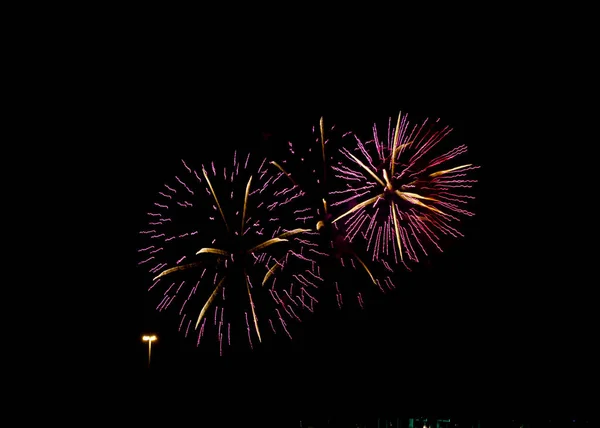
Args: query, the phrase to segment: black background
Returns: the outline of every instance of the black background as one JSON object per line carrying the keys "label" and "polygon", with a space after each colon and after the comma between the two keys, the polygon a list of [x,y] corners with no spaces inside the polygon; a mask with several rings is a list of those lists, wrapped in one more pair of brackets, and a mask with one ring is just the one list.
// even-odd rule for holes
{"label": "black background", "polygon": [[[130,49],[110,69],[106,83],[115,98],[103,114],[109,130],[97,145],[105,170],[109,202],[104,206],[115,236],[110,249],[115,271],[108,295],[124,310],[117,328],[124,336],[124,347],[108,354],[125,373],[133,373],[132,395],[146,402],[162,416],[177,412],[189,416],[201,411],[203,417],[271,419],[282,412],[287,415],[325,411],[345,412],[456,413],[458,409],[471,415],[485,409],[504,414],[514,408],[552,412],[569,402],[583,403],[592,365],[591,310],[583,284],[539,267],[544,249],[529,230],[535,221],[544,221],[535,205],[524,205],[532,186],[522,174],[525,157],[541,149],[536,141],[514,148],[518,141],[507,141],[507,134],[515,135],[532,124],[510,120],[510,109],[518,107],[518,101],[506,96],[507,83],[497,77],[497,60],[456,41],[428,46],[426,50],[397,54],[357,48],[310,47],[303,53],[247,46],[190,53],[159,44],[152,49]],[[136,265],[137,234],[155,191],[184,158],[213,159],[223,147],[268,150],[318,123],[319,118],[367,134],[373,122],[385,122],[402,110],[415,120],[438,117],[454,128],[453,141],[469,145],[469,158],[479,164],[476,215],[465,224],[465,236],[423,268],[401,276],[400,287],[363,311],[348,311],[304,325],[304,332],[295,341],[245,355],[219,358],[198,354],[194,344],[181,338],[173,321],[153,312]],[[147,347],[140,337],[146,332],[157,332],[151,371],[146,368]]]}

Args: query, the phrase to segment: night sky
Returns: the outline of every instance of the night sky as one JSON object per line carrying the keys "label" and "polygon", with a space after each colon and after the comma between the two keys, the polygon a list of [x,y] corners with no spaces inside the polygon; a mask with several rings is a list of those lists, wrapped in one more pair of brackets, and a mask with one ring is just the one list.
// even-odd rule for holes
{"label": "night sky", "polygon": [[[578,310],[579,298],[564,281],[533,269],[527,259],[533,239],[518,218],[522,208],[529,222],[533,220],[525,208],[516,207],[524,198],[511,193],[525,191],[506,178],[511,174],[510,158],[515,155],[499,135],[506,122],[493,102],[501,96],[501,87],[469,78],[468,70],[443,71],[433,66],[444,62],[431,60],[403,73],[383,66],[361,66],[337,58],[308,66],[289,59],[283,63],[268,57],[254,60],[255,75],[211,63],[212,69],[194,79],[192,70],[155,64],[151,60],[128,75],[122,84],[124,97],[116,120],[122,123],[124,195],[127,211],[122,223],[123,279],[117,286],[127,288],[130,316],[127,358],[131,371],[142,377],[144,397],[155,399],[156,405],[181,398],[234,410],[241,402],[254,416],[284,407],[311,412],[327,406],[359,412],[381,407],[406,414],[422,406],[452,410],[452,399],[462,408],[489,406],[501,412],[514,405],[527,409],[536,395],[554,399],[580,390],[591,368],[588,314]],[[292,341],[281,339],[247,353],[218,357],[218,348],[205,341],[200,348],[177,332],[177,316],[155,311],[146,291],[150,283],[137,264],[138,233],[158,189],[180,166],[181,158],[198,164],[233,153],[233,148],[275,153],[289,140],[296,141],[323,117],[326,123],[368,134],[373,122],[383,123],[405,111],[413,121],[438,117],[453,128],[452,143],[469,145],[468,160],[482,167],[474,175],[479,181],[472,193],[478,198],[471,208],[477,215],[463,220],[464,238],[446,241],[443,254],[434,254],[410,272],[398,273],[398,288],[369,302],[363,311],[351,305],[338,312],[333,308],[304,322]],[[152,349],[152,368],[147,370],[147,345],[140,340],[145,332],[159,335]],[[563,281],[560,292],[554,281]]]}

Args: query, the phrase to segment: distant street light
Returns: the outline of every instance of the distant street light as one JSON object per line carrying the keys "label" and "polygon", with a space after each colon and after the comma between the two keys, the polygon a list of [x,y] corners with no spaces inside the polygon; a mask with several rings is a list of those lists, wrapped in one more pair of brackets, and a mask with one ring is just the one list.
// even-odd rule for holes
{"label": "distant street light", "polygon": [[151,344],[152,342],[157,340],[157,337],[154,335],[148,336],[150,335],[144,335],[143,337],[143,341],[147,341],[148,343],[148,367],[150,367],[151,355]]}

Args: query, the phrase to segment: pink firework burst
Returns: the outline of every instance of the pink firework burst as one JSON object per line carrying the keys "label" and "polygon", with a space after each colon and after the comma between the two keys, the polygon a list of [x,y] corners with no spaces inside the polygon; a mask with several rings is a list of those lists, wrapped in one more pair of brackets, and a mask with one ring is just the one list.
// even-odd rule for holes
{"label": "pink firework burst", "polygon": [[302,196],[296,199],[289,209],[297,225],[311,230],[302,236],[303,252],[306,261],[310,262],[310,267],[305,270],[305,277],[308,284],[312,285],[318,295],[328,294],[335,297],[335,302],[339,308],[353,301],[363,308],[366,296],[374,290],[384,292],[395,287],[389,275],[392,269],[382,269],[369,262],[363,248],[350,242],[342,224],[333,224],[334,215],[329,206],[333,188],[331,163],[334,159],[329,153],[341,142],[344,135],[334,125],[326,128],[322,117],[318,126],[313,126],[311,135],[303,136],[299,141],[287,143],[287,154],[278,162],[272,160],[271,164],[280,170],[288,179],[290,185],[295,189],[301,189]]}
{"label": "pink firework burst", "polygon": [[443,141],[452,130],[447,126],[440,127],[439,120],[432,123],[427,119],[419,124],[410,125],[407,115],[399,114],[395,126],[389,118],[386,135],[383,139],[375,123],[373,127],[373,138],[365,142],[354,134],[346,134],[352,143],[339,150],[343,160],[333,167],[335,177],[343,182],[341,189],[331,193],[336,199],[330,206],[344,209],[332,222],[344,224],[347,238],[352,242],[362,241],[373,260],[383,263],[388,270],[395,264],[402,263],[408,268],[406,261],[418,262],[421,255],[427,256],[432,247],[442,252],[442,237],[463,237],[457,225],[462,217],[475,215],[465,208],[475,197],[468,194],[476,181],[467,176],[479,166],[457,161],[468,151],[465,144],[443,150]]}
{"label": "pink firework burst", "polygon": [[232,343],[232,329],[240,328],[251,348],[256,340],[261,341],[265,330],[281,330],[290,335],[287,325],[290,320],[299,319],[294,307],[310,300],[310,296],[303,287],[293,282],[275,285],[275,266],[282,267],[291,262],[299,252],[299,237],[306,229],[286,229],[285,218],[282,214],[294,196],[293,189],[288,189],[277,174],[273,174],[266,159],[255,164],[248,155],[241,157],[235,152],[232,166],[220,168],[214,163],[199,170],[192,169],[184,160],[181,173],[164,185],[148,213],[147,227],[139,233],[145,242],[139,250],[140,259],[139,265],[146,268],[153,280],[148,290],[158,299],[157,310],[162,311],[171,308],[180,315],[179,330],[186,336],[194,336],[198,345],[209,328],[214,329],[222,356],[223,347]]}

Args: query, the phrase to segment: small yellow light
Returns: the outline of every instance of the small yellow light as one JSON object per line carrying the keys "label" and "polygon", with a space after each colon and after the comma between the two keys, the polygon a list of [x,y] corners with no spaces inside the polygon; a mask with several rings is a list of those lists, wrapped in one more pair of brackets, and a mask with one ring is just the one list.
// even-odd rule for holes
{"label": "small yellow light", "polygon": [[150,367],[151,349],[151,344],[152,342],[157,340],[157,339],[156,335],[144,335],[142,338],[142,340],[148,342],[148,367]]}

